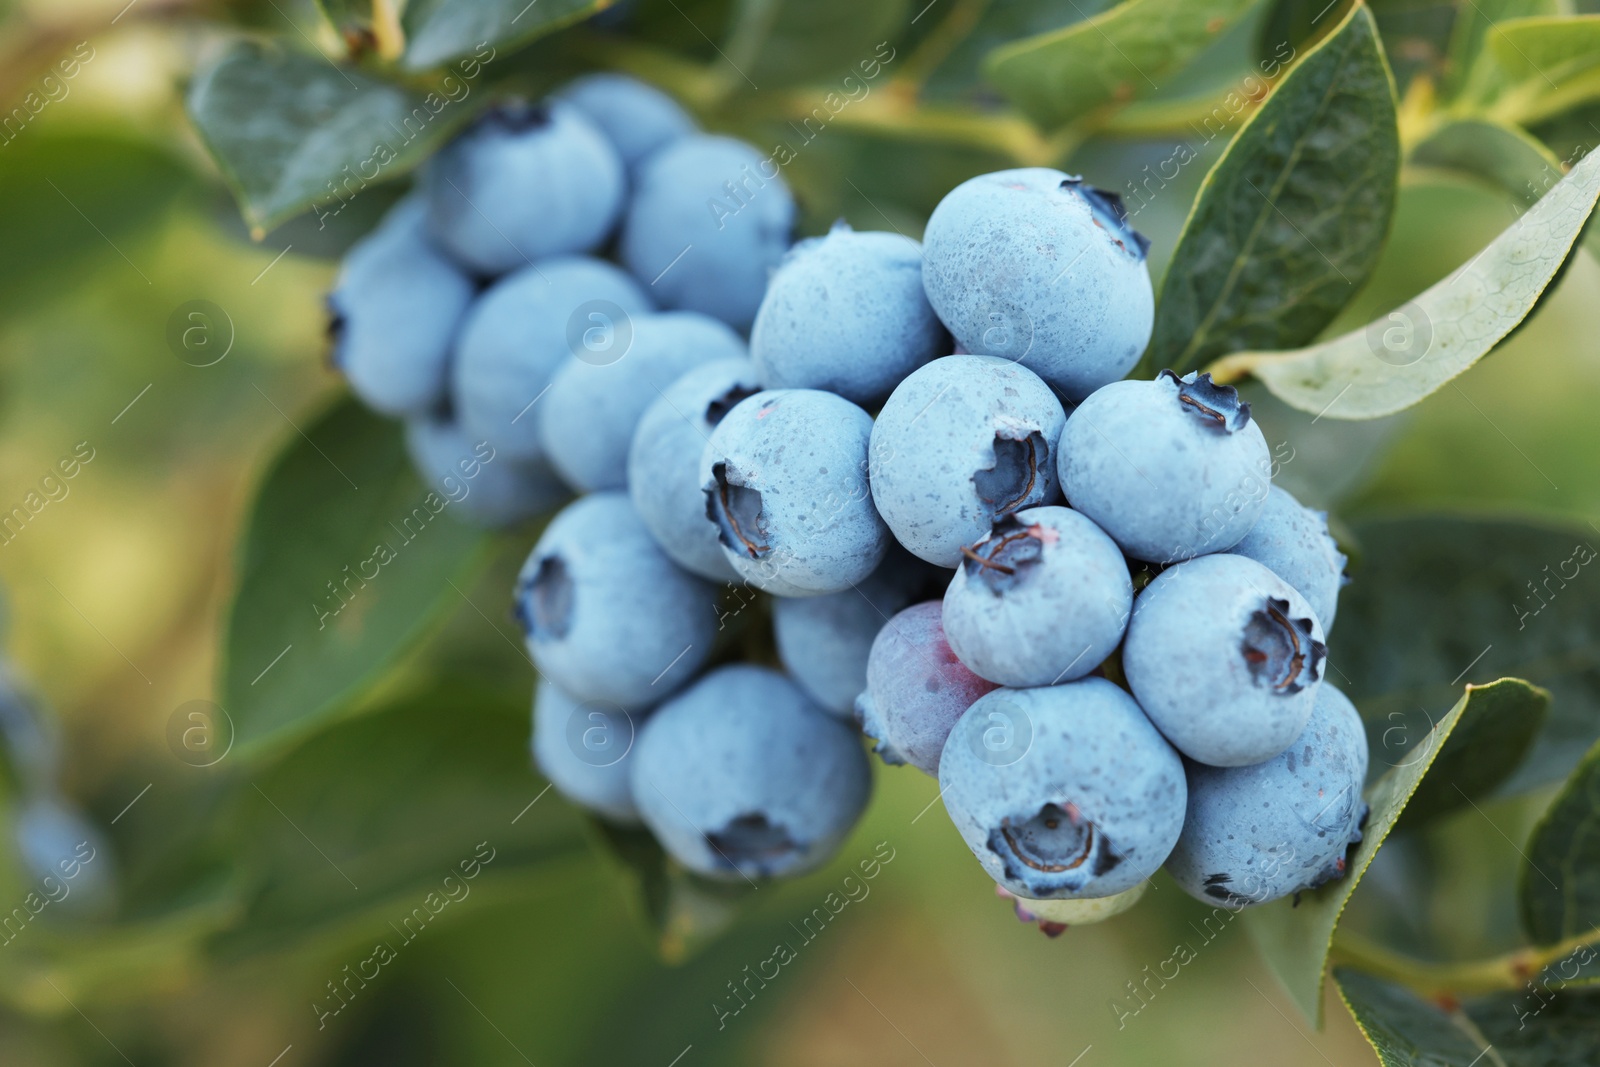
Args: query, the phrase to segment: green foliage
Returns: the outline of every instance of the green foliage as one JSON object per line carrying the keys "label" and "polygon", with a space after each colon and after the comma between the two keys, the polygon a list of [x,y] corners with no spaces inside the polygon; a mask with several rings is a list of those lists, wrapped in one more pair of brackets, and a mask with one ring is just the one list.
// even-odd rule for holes
{"label": "green foliage", "polygon": [[1525,849],[1526,857],[1519,884],[1522,920],[1525,931],[1536,943],[1547,944],[1600,930],[1600,745],[1594,746],[1581,761],[1532,834]]}
{"label": "green foliage", "polygon": [[986,65],[987,76],[1027,115],[1042,126],[1051,127],[1079,120],[1111,105],[1123,104],[1161,89],[1161,82],[1206,48],[1219,34],[1253,7],[1256,0],[1128,0],[1101,14],[1057,31],[1014,42],[992,52]]}
{"label": "green foliage", "polygon": [[[1561,779],[1600,733],[1600,604],[1585,592],[1595,561],[1590,545],[1600,546],[1591,529],[1523,521],[1436,515],[1400,517],[1354,525],[1363,558],[1341,598],[1338,623],[1330,637],[1331,679],[1345,688],[1369,721],[1374,763],[1405,763],[1440,711],[1453,701],[1459,680],[1514,675],[1548,689],[1553,697],[1547,723],[1507,789],[1523,790]],[[1492,763],[1508,759],[1504,753],[1485,753],[1485,779]]]}
{"label": "green foliage", "polygon": [[1339,993],[1365,1036],[1373,1046],[1383,1067],[1429,1067],[1440,1063],[1470,1064],[1483,1055],[1485,1045],[1443,1011],[1402,987],[1350,968],[1338,968],[1334,973]]}
{"label": "green foliage", "polygon": [[242,40],[197,79],[188,96],[189,112],[254,229],[263,232],[313,205],[346,200],[374,183],[399,177],[423,161],[454,128],[471,116],[470,108],[439,95],[410,90],[283,46]]}
{"label": "green foliage", "polygon": [[[402,15],[406,41],[403,65],[410,71],[424,71],[473,53],[481,59],[501,48],[510,49],[610,6],[609,0],[543,0],[535,5],[524,0],[409,0]],[[479,53],[487,45],[489,52]]]}
{"label": "green foliage", "polygon": [[1567,261],[1600,195],[1600,152],[1589,156],[1469,264],[1382,320],[1329,341],[1291,352],[1243,354],[1225,358],[1216,367],[1228,379],[1249,371],[1292,406],[1330,418],[1365,419],[1393,413],[1417,403],[1471,367],[1524,320]]}
{"label": "green foliage", "polygon": [[[1335,931],[1346,904],[1410,800],[1469,707],[1475,703],[1509,706],[1510,710],[1484,714],[1515,714],[1518,706],[1525,707],[1544,699],[1532,685],[1509,677],[1485,686],[1467,686],[1465,693],[1419,743],[1408,759],[1388,769],[1365,793],[1371,810],[1363,829],[1363,839],[1348,858],[1344,877],[1317,889],[1246,910],[1241,919],[1262,954],[1305,1015],[1321,1024],[1324,974]],[[1350,625],[1341,617],[1341,628]]]}
{"label": "green foliage", "polygon": [[723,51],[734,72],[726,76],[731,86],[741,92],[800,84],[818,78],[836,82],[854,62],[872,57],[879,43],[895,38],[909,16],[909,0],[885,0],[867,5],[851,0],[738,0],[730,33]]}
{"label": "green foliage", "polygon": [[399,427],[346,399],[291,437],[262,482],[240,551],[238,587],[230,614],[221,692],[237,733],[236,750],[246,757],[313,730],[361,695],[448,607],[461,603],[460,587],[482,559],[486,535],[451,516],[445,495],[419,482],[401,444]]}
{"label": "green foliage", "polygon": [[1362,6],[1293,68],[1256,114],[1243,126],[1206,178],[1163,281],[1153,335],[1143,368],[1148,373],[1167,366],[1182,374],[1218,356],[1244,348],[1286,348],[1312,339],[1345,305],[1371,273],[1387,235],[1395,204],[1400,152],[1392,84],[1371,14]]}

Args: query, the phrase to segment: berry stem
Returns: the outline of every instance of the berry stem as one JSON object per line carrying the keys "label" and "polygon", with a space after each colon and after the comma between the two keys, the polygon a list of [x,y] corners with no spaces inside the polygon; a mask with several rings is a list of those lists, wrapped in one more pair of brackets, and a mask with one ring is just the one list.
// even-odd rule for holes
{"label": "berry stem", "polygon": [[[1446,963],[1420,960],[1398,953],[1357,935],[1342,932],[1333,943],[1329,959],[1335,964],[1345,963],[1407,986],[1417,993],[1431,997],[1447,994],[1468,995],[1523,989],[1547,967],[1563,962],[1585,948],[1600,945],[1600,927],[1541,948],[1528,947],[1490,958]],[[1557,974],[1551,981],[1565,981]]]}

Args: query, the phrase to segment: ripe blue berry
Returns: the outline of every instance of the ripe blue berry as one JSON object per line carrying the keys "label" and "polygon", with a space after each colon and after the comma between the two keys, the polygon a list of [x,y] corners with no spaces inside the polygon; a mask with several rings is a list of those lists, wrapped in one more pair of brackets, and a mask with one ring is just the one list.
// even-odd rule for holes
{"label": "ripe blue berry", "polygon": [[637,723],[643,719],[601,702],[582,701],[569,695],[548,680],[538,682],[533,712],[532,752],[538,769],[564,797],[619,823],[637,823],[640,817],[632,795],[630,775]]}
{"label": "ripe blue berry", "polygon": [[1367,808],[1361,797],[1368,761],[1367,739],[1358,711],[1331,683],[1319,688],[1313,713],[1304,730],[1286,750],[1270,760],[1246,766],[1222,768],[1188,763],[1189,806],[1183,832],[1166,865],[1177,884],[1196,899],[1235,907],[1263,903],[1344,876],[1347,849],[1361,839]]}
{"label": "ripe blue berry", "polygon": [[697,131],[695,122],[673,99],[654,87],[629,76],[607,72],[597,72],[579,77],[558,92],[557,97],[580,111],[606,135],[626,168],[631,171],[646,157],[669,142]]}
{"label": "ripe blue berry", "polygon": [[1287,491],[1275,486],[1269,492],[1265,509],[1250,531],[1231,551],[1262,563],[1304,596],[1325,631],[1331,630],[1337,607],[1338,594],[1346,579],[1343,572],[1347,561],[1329,532],[1326,513],[1307,509]]}
{"label": "ripe blue berry", "polygon": [[343,373],[354,393],[371,408],[398,417],[424,412],[437,405],[445,394],[450,348],[476,289],[473,282],[438,250],[426,233],[426,205],[419,197],[408,197],[393,208],[376,229],[349,250],[328,300],[329,332],[333,342],[332,364]]}
{"label": "ripe blue berry", "polygon": [[406,421],[405,434],[408,452],[424,481],[469,521],[489,527],[508,526],[554,509],[570,496],[564,484],[542,459],[520,460],[499,452],[489,442],[466,433],[459,424],[446,418],[424,417]]}
{"label": "ripe blue berry", "polygon": [[1200,557],[1165,570],[1138,596],[1123,648],[1123,668],[1132,691],[1153,722],[1182,753],[1199,762],[1228,767],[1262,762],[1283,752],[1303,730],[1315,703],[1326,654],[1323,629],[1302,596],[1263,565],[1240,556],[1220,554]]}
{"label": "ripe blue berry", "polygon": [[921,247],[914,241],[896,233],[856,232],[840,220],[827,235],[799,242],[786,256],[769,283],[751,332],[751,353],[768,388],[813,388],[831,391],[861,405],[881,401],[907,375],[931,359],[949,352],[949,339],[928,302],[922,286]]}
{"label": "ripe blue berry", "polygon": [[653,541],[625,493],[605,492],[584,497],[567,506],[551,521],[519,574],[516,606],[530,653],[540,673],[578,699],[604,701],[630,711],[652,706],[687,682],[707,659],[715,632],[716,589],[677,568]]}
{"label": "ripe blue berry", "polygon": [[637,425],[648,406],[688,370],[708,362],[746,357],[745,342],[721,321],[694,312],[666,312],[633,317],[631,345],[618,358],[595,362],[580,356],[567,358],[552,378],[538,426],[541,443],[553,466],[575,489],[585,491],[626,487],[628,451]]}
{"label": "ripe blue berry", "polygon": [[708,515],[717,524],[724,553],[738,574],[756,587],[779,596],[808,596],[842,591],[868,577],[887,553],[890,537],[872,502],[868,476],[868,446],[873,420],[861,408],[833,394],[815,390],[770,390],[742,400],[715,428],[701,457],[700,474]]}
{"label": "ripe blue berry", "polygon": [[1127,380],[1106,385],[1080,404],[1069,416],[1057,450],[1061,486],[1070,506],[1093,519],[1129,556],[1163,564],[1233,548],[1248,532],[1266,506],[1272,464],[1266,440],[1232,387],[1214,385],[1206,374],[1179,377],[1166,370],[1153,381]]}
{"label": "ripe blue berry", "polygon": [[640,731],[632,771],[633,795],[643,818],[668,853],[696,873],[723,880],[792,876],[820,866],[836,851],[864,809],[870,790],[870,768],[852,729],[813,704],[793,682],[779,672],[746,664],[720,667],[656,710]]}
{"label": "ripe blue berry", "polygon": [[953,568],[962,560],[962,548],[986,536],[998,520],[1019,509],[1053,503],[1057,497],[1056,444],[1066,419],[1061,405],[1045,383],[1027,369],[997,357],[960,355],[936,359],[911,374],[896,388],[881,411],[872,431],[872,490],[877,509],[902,545],[914,554],[940,567]]}
{"label": "ripe blue berry", "polygon": [[621,237],[620,256],[662,306],[696,311],[711,315],[742,331],[750,327],[765,290],[768,275],[788,247],[795,213],[793,200],[776,167],[747,144],[731,138],[706,135],[680,137],[646,159],[640,168]]}
{"label": "ripe blue berry", "polygon": [[1152,332],[1154,297],[1145,258],[1146,240],[1129,227],[1120,200],[1057,170],[1028,168],[981,175],[966,181],[947,194],[930,216],[924,235],[924,280],[930,302],[965,352],[1000,356],[1021,362],[1070,399],[1082,399],[1101,386],[1122,378],[1138,361]]}
{"label": "ripe blue berry", "polygon": [[961,835],[990,876],[1014,894],[1037,899],[1106,897],[1129,890],[1149,878],[1168,856],[1183,826],[1186,792],[1182,761],[1126,692],[1104,678],[1092,677],[1054,687],[996,690],[973,703],[952,731],[940,759],[939,778],[944,804]]}
{"label": "ripe blue berry", "polygon": [[663,549],[679,565],[696,574],[717,581],[733,581],[737,575],[721,548],[718,527],[708,518],[699,478],[700,458],[714,428],[736,404],[760,391],[754,366],[747,358],[719,359],[693,368],[661,392],[640,417],[628,454],[627,483],[639,515]]}
{"label": "ripe blue berry", "polygon": [[1125,559],[1113,541],[1085,516],[1061,506],[1027,509],[1002,519],[988,536],[969,549],[943,597],[943,627],[952,649],[976,674],[1003,685],[1020,688],[1056,684],[1088,675],[1114,650],[1122,638],[1133,603],[1132,584]]}
{"label": "ripe blue berry", "polygon": [[435,156],[425,174],[433,233],[456,258],[480,274],[498,275],[553,255],[589,251],[605,241],[623,206],[625,187],[623,165],[604,135],[577,109],[560,101],[535,104],[512,100],[493,109]]}

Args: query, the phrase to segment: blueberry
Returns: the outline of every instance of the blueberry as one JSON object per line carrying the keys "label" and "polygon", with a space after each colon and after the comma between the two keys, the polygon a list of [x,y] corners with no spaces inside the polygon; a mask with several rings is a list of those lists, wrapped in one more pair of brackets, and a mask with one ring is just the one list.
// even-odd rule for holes
{"label": "blueberry", "polygon": [[745,143],[722,136],[693,135],[679,138],[645,160],[639,171],[621,238],[620,256],[661,305],[707,313],[743,331],[749,328],[765,291],[768,275],[789,245],[795,210],[789,190],[772,162]]}
{"label": "blueberry", "polygon": [[1199,900],[1235,907],[1263,903],[1343,877],[1348,847],[1361,840],[1367,808],[1361,797],[1367,766],[1367,742],[1361,718],[1349,700],[1330,683],[1319,688],[1313,714],[1302,733],[1284,752],[1269,760],[1247,766],[1221,768],[1188,763],[1189,806],[1183,832],[1166,865],[1178,886]]}
{"label": "blueberry", "polygon": [[755,394],[736,405],[714,429],[701,457],[700,476],[708,516],[717,524],[724,553],[738,574],[756,587],[779,596],[805,596],[843,591],[865,579],[883,559],[891,538],[873,506],[868,478],[868,447],[873,421],[865,411],[839,396],[818,390],[771,390]]}
{"label": "blueberry", "polygon": [[1344,570],[1347,560],[1329,533],[1326,513],[1307,509],[1287,491],[1275,486],[1270,490],[1264,510],[1250,531],[1231,551],[1262,563],[1303,595],[1326,632],[1330,630],[1336,614],[1338,594],[1345,581]]}
{"label": "blueberry", "polygon": [[748,665],[730,665],[714,670],[677,697],[663,704],[641,728],[632,770],[633,793],[643,819],[669,854],[696,873],[724,880],[792,876],[820,866],[836,851],[862,812],[870,795],[870,767],[852,729],[815,706],[791,680],[777,671]]}
{"label": "blueberry", "polygon": [[939,601],[929,601],[905,609],[885,623],[871,644],[867,667],[867,684],[856,700],[856,712],[864,733],[878,742],[875,750],[889,764],[907,763],[936,778],[946,740],[958,719],[978,698],[998,687],[976,675],[957,658],[946,640],[941,621],[943,608]]}
{"label": "blueberry", "polygon": [[604,492],[584,497],[567,506],[550,522],[519,574],[516,606],[531,656],[542,675],[580,700],[605,701],[630,711],[651,706],[689,681],[708,657],[715,631],[716,590],[703,580],[679,570],[657,546],[624,493]]}
{"label": "blueberry", "polygon": [[578,491],[625,488],[627,484],[628,452],[637,424],[650,404],[687,371],[709,362],[746,357],[745,342],[721,321],[694,312],[665,312],[633,317],[631,341],[627,351],[614,361],[592,362],[581,357],[568,358],[554,374],[538,425],[543,450],[559,473]]}
{"label": "blueberry", "polygon": [[451,383],[457,413],[469,431],[489,440],[506,453],[521,458],[542,458],[537,426],[548,403],[544,394],[562,363],[579,351],[594,360],[608,359],[631,339],[633,318],[651,310],[651,304],[630,276],[609,263],[588,257],[568,256],[551,258],[509,274],[485,291],[473,304],[455,346]]}
{"label": "blueberry", "polygon": [[787,255],[771,279],[751,332],[751,353],[768,388],[824,388],[862,405],[880,401],[904,378],[922,364],[949,351],[949,338],[928,303],[922,286],[921,249],[917,242],[895,233],[855,232],[840,220],[826,236],[801,241]]}
{"label": "blueberry", "polygon": [[1186,790],[1182,761],[1126,692],[1103,678],[1092,677],[1051,687],[995,690],[974,703],[957,723],[945,745],[938,774],[944,804],[961,835],[990,876],[1014,894],[1037,899],[1108,897],[1131,889],[1150,877],[1169,854],[1183,826]]}
{"label": "blueberry", "polygon": [[328,300],[329,332],[333,345],[331,360],[363,403],[385,414],[399,416],[422,412],[436,405],[445,395],[450,348],[475,292],[475,284],[437,250],[426,231],[426,206],[422,199],[411,195],[395,206],[373,232],[350,248]]}
{"label": "blueberry", "polygon": [[554,509],[569,496],[563,483],[543,460],[518,460],[499,452],[491,443],[468,434],[459,424],[447,418],[425,417],[407,420],[405,434],[408,451],[422,478],[447,506],[472,522],[487,526],[508,526]]}
{"label": "blueberry", "polygon": [[15,815],[14,832],[26,879],[41,883],[58,895],[56,905],[80,913],[102,914],[115,906],[116,884],[116,863],[103,832],[67,800],[52,793],[27,800]]}
{"label": "blueberry", "polygon": [[946,195],[930,216],[924,235],[924,280],[930,302],[965,352],[995,355],[1022,362],[1067,397],[1078,400],[1131,371],[1152,335],[1154,296],[1145,260],[1146,240],[1129,227],[1119,198],[1054,169],[1026,168],[982,175],[964,182]]}
{"label": "blueberry", "polygon": [[872,435],[872,492],[878,510],[901,544],[916,555],[940,567],[955,568],[962,558],[962,548],[984,537],[998,520],[1019,509],[1053,503],[1057,496],[1056,443],[1066,420],[1061,404],[1042,381],[1029,370],[997,357],[958,355],[936,359],[911,374],[895,390],[879,414]]}
{"label": "blueberry", "polygon": [[533,712],[532,752],[539,771],[569,800],[619,823],[637,823],[640,817],[631,792],[630,775],[637,722],[642,720],[604,702],[580,701],[545,679],[538,683]]}
{"label": "blueberry", "polygon": [[1061,486],[1070,506],[1091,518],[1131,557],[1163,564],[1230,549],[1245,536],[1265,508],[1272,466],[1265,438],[1233,388],[1214,385],[1206,373],[1181,378],[1165,370],[1154,381],[1126,380],[1103,387],[1083,402],[1070,414],[1057,451]]}
{"label": "blueberry", "polygon": [[1138,596],[1123,648],[1123,668],[1133,693],[1154,723],[1181,752],[1198,762],[1229,767],[1261,762],[1282,753],[1303,730],[1315,703],[1326,655],[1323,629],[1302,596],[1265,566],[1240,556],[1220,554],[1200,557],[1165,570]]}
{"label": "blueberry", "polygon": [[669,142],[697,131],[695,122],[673,99],[654,87],[629,76],[601,71],[579,77],[558,92],[557,97],[580,111],[606,135],[627,170],[634,170],[643,159]]}
{"label": "blueberry", "polygon": [[978,675],[1011,688],[1051,685],[1085,676],[1095,669],[1120,643],[1134,599],[1127,563],[1113,541],[1086,517],[1061,506],[1027,509],[1001,519],[990,535],[969,549],[943,597],[943,626],[953,651]]}
{"label": "blueberry", "polygon": [[869,655],[876,636],[893,615],[905,608],[927,582],[931,568],[894,547],[876,570],[856,587],[823,596],[777,598],[772,605],[772,623],[778,654],[786,670],[805,691],[825,709],[848,719],[853,715],[856,698],[866,687]]}
{"label": "blueberry", "polygon": [[661,392],[640,418],[629,449],[627,468],[628,489],[642,520],[668,555],[681,566],[700,576],[719,581],[733,581],[737,576],[720,545],[718,527],[708,518],[699,479],[700,457],[716,425],[740,401],[760,391],[753,364],[746,358],[719,359],[693,368]]}
{"label": "blueberry", "polygon": [[589,251],[601,244],[613,228],[624,203],[625,180],[622,162],[602,133],[576,108],[561,102],[534,104],[513,100],[498,105],[436,155],[425,174],[434,236],[460,261],[481,274],[498,275],[552,255]]}

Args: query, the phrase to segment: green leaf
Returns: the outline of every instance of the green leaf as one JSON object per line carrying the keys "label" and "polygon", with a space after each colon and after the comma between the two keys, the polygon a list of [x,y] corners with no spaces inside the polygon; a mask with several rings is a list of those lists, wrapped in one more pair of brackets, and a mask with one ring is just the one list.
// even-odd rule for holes
{"label": "green leaf", "polygon": [[1559,14],[1561,0],[1476,0],[1470,4],[1458,1],[1447,54],[1447,62],[1441,86],[1445,98],[1458,98],[1467,104],[1482,106],[1491,101],[1505,89],[1507,82],[1506,72],[1496,60],[1492,39],[1498,35],[1494,27],[1522,17]]}
{"label": "green leaf", "polygon": [[1335,969],[1334,975],[1339,993],[1362,1033],[1373,1047],[1383,1067],[1434,1067],[1439,1064],[1474,1064],[1482,1057],[1485,1046],[1441,1009],[1423,1000],[1407,989],[1354,969],[1342,967]]}
{"label": "green leaf", "polygon": [[348,198],[376,182],[390,180],[411,170],[472,113],[464,93],[454,102],[441,94],[410,91],[315,56],[256,41],[240,41],[197,77],[187,98],[188,111],[257,235],[314,205]]}
{"label": "green leaf", "polygon": [[461,863],[477,858],[484,868],[459,901],[430,909],[447,918],[494,896],[556,867],[591,864],[578,813],[546,789],[529,766],[527,701],[521,695],[491,690],[452,676],[422,686],[374,714],[339,723],[305,742],[268,770],[239,783],[233,803],[237,829],[232,839],[244,852],[235,860],[254,885],[248,915],[218,948],[227,955],[282,948],[290,942],[323,934],[349,938],[352,927],[385,931],[442,888],[446,875],[463,881]]}
{"label": "green leaf", "polygon": [[[929,10],[913,28],[928,31],[907,62],[907,68],[928,72],[921,91],[922,99],[981,101],[986,94],[992,102],[993,93],[981,80],[984,59],[990,52],[1012,41],[1055,31],[1090,18],[1113,6],[1114,0],[1075,0],[1070,4],[1051,3],[1047,0],[997,0],[982,5],[975,17],[957,5],[942,13],[940,5]],[[950,41],[947,36],[956,28],[962,31],[958,40]],[[959,24],[971,19],[970,27]]]}
{"label": "green leaf", "polygon": [[[1490,1042],[1506,1067],[1573,1067],[1595,1063],[1595,1050],[1600,1047],[1600,993],[1545,990],[1538,993],[1527,991],[1467,1002],[1464,1009],[1485,1040]],[[1487,1067],[1487,1056],[1477,1067]]]}
{"label": "green leaf", "polygon": [[1414,405],[1471,367],[1523,321],[1566,263],[1600,194],[1600,151],[1591,154],[1473,260],[1385,318],[1332,340],[1290,352],[1249,352],[1224,358],[1213,366],[1221,380],[1233,380],[1244,373],[1252,373],[1282,399],[1297,408],[1330,418],[1363,419],[1389,414]]}
{"label": "green leaf", "polygon": [[1353,527],[1364,558],[1341,597],[1338,620],[1330,636],[1330,675],[1361,708],[1370,725],[1374,763],[1403,763],[1436,716],[1455,699],[1459,681],[1509,676],[1525,677],[1553,695],[1547,722],[1522,766],[1501,790],[1516,793],[1562,779],[1600,734],[1600,601],[1583,593],[1599,560],[1600,538],[1586,526],[1569,527],[1508,519],[1426,515],[1362,522]]}
{"label": "green leaf", "polygon": [[1433,769],[1414,792],[1398,825],[1402,829],[1408,829],[1458,809],[1500,787],[1521,765],[1545,722],[1551,698],[1547,691],[1530,685],[1518,698],[1470,703],[1449,740],[1435,758]]}
{"label": "green leaf", "polygon": [[1216,356],[1241,349],[1285,347],[1310,341],[1348,302],[1376,266],[1395,208],[1400,153],[1392,84],[1371,13],[1358,6],[1335,31],[1295,66],[1240,131],[1205,179],[1164,277],[1145,371],[1169,366],[1182,374]]}
{"label": "green leaf", "polygon": [[239,554],[239,582],[230,613],[221,692],[236,733],[236,754],[249,755],[316,728],[362,692],[445,611],[462,601],[457,591],[484,556],[487,536],[454,518],[443,496],[419,482],[401,445],[399,426],[368,412],[354,400],[343,400],[304,427],[272,464],[258,492]]}
{"label": "green leaf", "polygon": [[1161,81],[1180,70],[1258,1],[1254,0],[1128,0],[1106,12],[1060,30],[1016,41],[995,50],[985,64],[989,79],[1027,115],[1042,126],[1053,127],[1084,119],[1100,109],[1125,103],[1159,89]]}
{"label": "green leaf", "polygon": [[613,0],[541,0],[536,4],[523,0],[412,0],[406,5],[402,21],[407,41],[402,66],[411,71],[427,70],[471,53],[486,64],[501,49],[512,49],[610,6]]}
{"label": "green leaf", "polygon": [[[888,0],[867,4],[849,0],[738,0],[729,36],[723,48],[725,63],[732,67],[729,84],[742,91],[795,85],[822,77],[835,84],[859,62],[872,60],[889,66],[899,58],[889,42],[896,37],[909,16],[909,0]],[[819,93],[816,103],[821,106],[823,94]]]}
{"label": "green leaf", "polygon": [[1547,147],[1520,128],[1483,118],[1471,118],[1448,122],[1413,148],[1408,161],[1412,165],[1452,170],[1480,180],[1529,204],[1534,203],[1544,191],[1560,179],[1563,173],[1560,161]]}
{"label": "green leaf", "polygon": [[1518,885],[1523,928],[1536,943],[1549,944],[1600,929],[1600,745],[1594,746],[1583,758],[1530,836]]}
{"label": "green leaf", "polygon": [[1572,92],[1582,84],[1596,85],[1591,76],[1600,66],[1600,15],[1558,16],[1553,14],[1543,17],[1518,18],[1498,23],[1487,35],[1488,46],[1508,79],[1515,83],[1525,83],[1517,88],[1538,97],[1554,97],[1576,103]]}
{"label": "green leaf", "polygon": [[1240,918],[1260,951],[1305,1015],[1320,1026],[1324,972],[1335,929],[1349,899],[1412,796],[1470,704],[1478,702],[1526,701],[1531,687],[1518,679],[1503,679],[1486,686],[1469,686],[1453,708],[1440,719],[1409,760],[1388,770],[1366,792],[1370,813],[1363,829],[1363,839],[1349,857],[1345,877],[1320,888],[1245,910]]}

